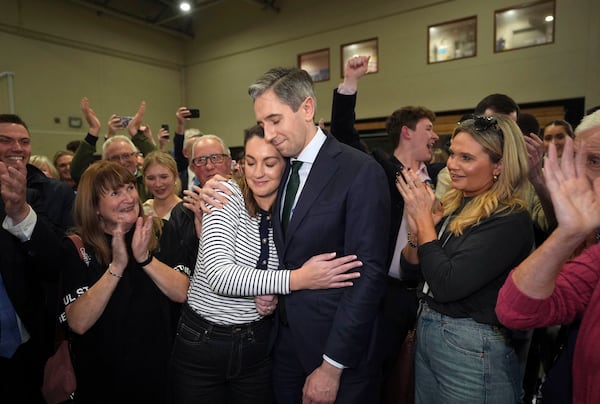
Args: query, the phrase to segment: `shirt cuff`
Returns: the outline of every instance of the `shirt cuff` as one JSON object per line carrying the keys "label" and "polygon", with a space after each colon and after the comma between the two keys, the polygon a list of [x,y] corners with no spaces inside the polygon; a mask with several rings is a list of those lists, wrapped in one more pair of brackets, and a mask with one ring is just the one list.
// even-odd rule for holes
{"label": "shirt cuff", "polygon": [[89,144],[95,147],[97,143],[98,139],[98,136],[95,136],[89,133],[88,133],[85,138],[85,141]]}
{"label": "shirt cuff", "polygon": [[345,95],[352,95],[356,94],[357,90],[355,87],[346,86],[342,83],[338,86],[337,90],[338,94]]}
{"label": "shirt cuff", "polygon": [[323,359],[333,366],[339,369],[344,369],[347,367],[342,364],[328,357],[327,355],[323,354]]}
{"label": "shirt cuff", "polygon": [[34,229],[37,222],[37,216],[34,210],[29,206],[29,212],[25,219],[15,225],[10,217],[6,216],[1,226],[7,231],[16,237],[22,242],[30,240],[32,234]]}

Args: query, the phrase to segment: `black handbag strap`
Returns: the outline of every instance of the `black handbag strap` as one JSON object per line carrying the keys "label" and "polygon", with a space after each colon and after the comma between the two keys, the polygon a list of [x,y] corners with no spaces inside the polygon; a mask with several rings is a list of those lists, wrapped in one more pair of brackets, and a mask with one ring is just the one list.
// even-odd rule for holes
{"label": "black handbag strap", "polygon": [[[64,339],[70,341],[71,337],[68,326],[66,324],[66,316],[64,311],[59,309],[59,319],[56,325],[55,332],[55,348],[57,348]],[[74,233],[67,236],[72,242],[75,246],[78,252],[80,257],[85,264],[89,267],[89,256],[86,251],[82,240],[80,236]],[[63,275],[61,270],[59,277],[59,285],[62,285],[62,281]]]}
{"label": "black handbag strap", "polygon": [[81,237],[77,234],[74,233],[67,236],[73,243],[75,246],[78,252],[80,257],[85,264],[89,267],[90,259],[89,261],[89,256],[86,251]]}

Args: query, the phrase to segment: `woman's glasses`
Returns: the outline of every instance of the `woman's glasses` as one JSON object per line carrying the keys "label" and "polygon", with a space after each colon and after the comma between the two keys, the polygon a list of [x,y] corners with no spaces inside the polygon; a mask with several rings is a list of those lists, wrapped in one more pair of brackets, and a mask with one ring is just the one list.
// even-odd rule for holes
{"label": "woman's glasses", "polygon": [[476,132],[484,132],[492,129],[498,134],[502,141],[504,140],[504,135],[502,130],[499,126],[496,118],[492,116],[476,116],[476,115],[468,119],[459,122],[459,125],[468,126],[472,126]]}

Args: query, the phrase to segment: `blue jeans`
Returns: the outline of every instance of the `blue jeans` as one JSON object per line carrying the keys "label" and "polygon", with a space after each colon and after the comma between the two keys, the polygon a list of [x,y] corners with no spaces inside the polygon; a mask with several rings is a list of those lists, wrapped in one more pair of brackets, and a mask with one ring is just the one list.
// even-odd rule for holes
{"label": "blue jeans", "polygon": [[417,327],[417,344],[415,356],[415,403],[420,404],[432,404],[436,403],[451,404],[504,404],[519,403],[521,394],[520,373],[518,359],[511,345],[508,331],[500,327],[478,323],[471,318],[452,318],[439,313],[423,304]]}
{"label": "blue jeans", "polygon": [[169,367],[169,401],[174,404],[197,403],[209,403],[214,404],[273,403],[271,372],[271,361],[268,351],[268,344],[271,328],[271,319],[265,319],[244,325],[222,326],[210,323],[194,312],[188,305],[184,303]]}

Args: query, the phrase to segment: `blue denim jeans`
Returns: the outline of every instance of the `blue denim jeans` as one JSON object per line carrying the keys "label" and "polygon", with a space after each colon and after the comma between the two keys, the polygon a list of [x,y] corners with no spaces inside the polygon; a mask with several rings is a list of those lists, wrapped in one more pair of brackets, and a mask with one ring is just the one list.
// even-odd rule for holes
{"label": "blue denim jeans", "polygon": [[213,404],[272,403],[273,399],[271,372],[271,361],[268,351],[268,344],[271,328],[271,319],[265,319],[249,324],[230,326],[222,326],[210,323],[194,312],[188,305],[184,303],[169,367],[169,401],[174,404],[197,403],[209,403]]}
{"label": "blue denim jeans", "polygon": [[521,394],[520,372],[518,359],[510,343],[509,332],[503,328],[479,323],[469,318],[452,318],[439,313],[431,309],[424,303],[417,325],[417,344],[415,356],[415,403],[420,404],[465,404],[504,404],[519,403]]}

